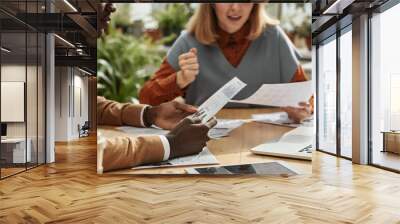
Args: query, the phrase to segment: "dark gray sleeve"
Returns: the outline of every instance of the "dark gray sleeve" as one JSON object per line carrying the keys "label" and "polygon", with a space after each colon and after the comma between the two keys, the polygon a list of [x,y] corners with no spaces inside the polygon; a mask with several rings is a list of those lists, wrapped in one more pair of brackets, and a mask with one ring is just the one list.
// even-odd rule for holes
{"label": "dark gray sleeve", "polygon": [[296,56],[296,50],[290,39],[288,37],[280,27],[277,27],[279,46],[279,55],[281,78],[281,82],[286,83],[290,82],[294,75],[296,70],[299,65],[299,63]]}
{"label": "dark gray sleeve", "polygon": [[186,39],[187,39],[187,35],[188,35],[186,31],[183,31],[180,35],[175,41],[171,48],[168,51],[167,56],[167,60],[168,62],[174,69],[176,71],[180,70],[179,64],[179,60],[178,60],[180,55],[189,51],[189,46]]}

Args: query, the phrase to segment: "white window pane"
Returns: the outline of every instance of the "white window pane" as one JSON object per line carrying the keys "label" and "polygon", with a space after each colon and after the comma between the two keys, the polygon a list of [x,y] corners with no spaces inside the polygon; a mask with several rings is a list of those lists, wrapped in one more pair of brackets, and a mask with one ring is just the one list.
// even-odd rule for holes
{"label": "white window pane", "polygon": [[319,47],[319,69],[318,86],[319,90],[318,95],[319,137],[318,141],[319,145],[319,149],[333,153],[336,153],[336,41],[334,40]]}
{"label": "white window pane", "polygon": [[372,65],[372,78],[371,82],[372,90],[372,126],[371,130],[372,134],[373,163],[399,170],[400,166],[392,166],[393,163],[389,163],[385,162],[385,158],[389,157],[388,153],[382,152],[383,146],[383,140],[382,131],[396,130],[400,130],[400,64],[398,59],[398,55],[400,51],[400,45],[398,41],[400,37],[400,29],[396,29],[400,20],[400,4],[397,5],[382,13],[374,15],[371,21],[372,31]]}
{"label": "white window pane", "polygon": [[340,109],[341,131],[341,155],[352,158],[352,35],[351,30],[340,37],[340,66],[341,70],[340,75]]}

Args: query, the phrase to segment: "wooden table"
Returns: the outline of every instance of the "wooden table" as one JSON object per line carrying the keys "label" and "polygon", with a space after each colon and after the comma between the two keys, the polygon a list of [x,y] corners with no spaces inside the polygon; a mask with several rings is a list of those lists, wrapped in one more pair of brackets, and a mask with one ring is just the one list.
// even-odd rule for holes
{"label": "wooden table", "polygon": [[[311,161],[306,161],[280,158],[271,156],[257,155],[250,152],[250,149],[258,145],[270,140],[276,139],[293,128],[276,125],[254,122],[250,122],[244,124],[240,127],[232,131],[228,137],[209,141],[207,145],[209,149],[215,156],[220,163],[218,166],[223,165],[245,164],[252,163],[257,163],[277,161],[282,162],[302,174],[310,174],[312,169]],[[252,114],[278,112],[278,109],[264,108],[260,109],[224,109],[219,112],[216,117],[218,118],[231,119],[250,119]],[[176,167],[174,168],[165,168],[149,169],[135,170],[127,169],[105,173],[108,174],[186,174],[185,170],[189,167]],[[130,135],[123,132],[114,127],[106,126],[99,126],[98,129],[105,137],[126,136]],[[206,167],[204,166],[190,166],[193,167]]]}

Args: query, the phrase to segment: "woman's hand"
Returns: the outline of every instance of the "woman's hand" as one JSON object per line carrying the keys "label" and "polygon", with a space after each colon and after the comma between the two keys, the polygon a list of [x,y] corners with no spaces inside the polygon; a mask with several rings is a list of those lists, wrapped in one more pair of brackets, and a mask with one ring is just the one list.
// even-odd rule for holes
{"label": "woman's hand", "polygon": [[179,61],[180,71],[177,72],[177,77],[176,79],[178,87],[181,89],[185,88],[188,85],[194,81],[199,72],[199,66],[197,56],[197,48],[193,48],[188,52],[180,55],[179,57]]}
{"label": "woman's hand", "polygon": [[197,108],[190,105],[185,104],[175,101],[171,101],[159,105],[159,106],[150,107],[146,108],[144,114],[144,118],[146,126],[150,126],[153,124],[161,128],[170,130],[174,128],[180,121],[189,115],[195,113],[197,110]]}
{"label": "woman's hand", "polygon": [[289,118],[291,119],[296,123],[300,123],[304,121],[306,119],[312,116],[311,107],[311,105],[305,102],[300,102],[299,105],[299,107],[292,107],[290,106],[281,108],[287,113]]}

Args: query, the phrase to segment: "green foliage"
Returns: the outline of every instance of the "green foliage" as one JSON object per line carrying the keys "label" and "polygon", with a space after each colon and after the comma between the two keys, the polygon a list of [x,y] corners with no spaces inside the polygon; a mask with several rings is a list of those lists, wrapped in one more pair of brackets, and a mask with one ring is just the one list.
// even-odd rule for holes
{"label": "green foliage", "polygon": [[112,13],[111,16],[111,22],[110,22],[112,27],[126,27],[132,24],[132,20],[131,19],[130,14],[132,10],[131,4],[122,4],[124,5],[116,4],[117,8],[116,12]]}
{"label": "green foliage", "polygon": [[132,36],[123,34],[110,27],[109,34],[103,38],[98,40],[97,47],[97,76],[98,80],[97,84],[98,94],[107,98],[121,102],[132,102],[138,96],[138,92],[144,82],[153,74],[160,64],[165,51],[161,49],[160,45],[155,44],[144,38],[135,38]]}
{"label": "green foliage", "polygon": [[153,43],[148,39],[143,36],[139,38],[135,37],[131,34],[121,33],[122,29],[126,31],[133,26],[130,16],[131,9],[129,4],[125,4],[117,5],[117,11],[112,16],[111,22],[109,29],[108,35],[98,40],[97,47],[97,76],[98,80],[97,83],[98,94],[112,100],[123,102],[131,102],[138,98],[138,92],[144,83],[158,68],[166,52],[164,45],[170,46],[179,35],[181,31],[193,13],[189,3],[185,4],[168,3],[165,9],[154,12],[153,16],[158,21],[160,30],[163,34],[164,38],[158,42]]}
{"label": "green foliage", "polygon": [[162,32],[164,36],[163,43],[168,46],[172,45],[175,40],[179,35],[184,28],[189,19],[193,15],[193,10],[191,9],[189,4],[175,3],[169,3],[164,10],[159,10],[154,12],[153,16],[158,22],[159,28]]}

